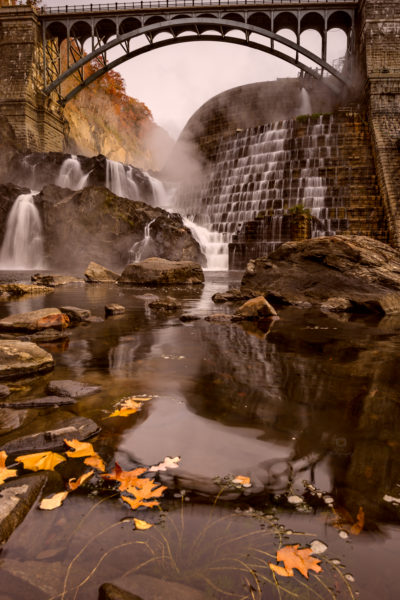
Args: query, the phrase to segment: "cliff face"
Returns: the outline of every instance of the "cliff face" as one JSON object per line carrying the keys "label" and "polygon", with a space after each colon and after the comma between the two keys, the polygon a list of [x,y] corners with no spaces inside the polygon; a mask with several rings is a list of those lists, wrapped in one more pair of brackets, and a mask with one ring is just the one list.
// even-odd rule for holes
{"label": "cliff face", "polygon": [[[165,131],[154,123],[150,109],[143,103],[127,95],[123,78],[116,71],[110,71],[81,92],[66,105],[64,114],[69,124],[69,131],[67,139],[67,151],[78,154],[91,155],[104,154],[108,158],[126,163],[130,163],[145,169],[159,169],[162,165],[163,153],[159,154],[156,148],[169,149],[174,142]],[[67,94],[77,83],[71,77],[63,86],[63,95]],[[86,69],[87,76],[103,65],[93,61]]]}

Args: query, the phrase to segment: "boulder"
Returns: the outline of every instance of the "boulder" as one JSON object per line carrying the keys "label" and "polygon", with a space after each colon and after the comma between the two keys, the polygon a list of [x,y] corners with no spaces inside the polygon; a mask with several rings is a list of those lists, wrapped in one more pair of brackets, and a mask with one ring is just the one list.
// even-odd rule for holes
{"label": "boulder", "polygon": [[18,480],[9,480],[5,483],[0,492],[0,543],[4,543],[23,520],[33,505],[47,481],[47,475],[44,473],[37,473],[18,478]]}
{"label": "boulder", "polygon": [[8,455],[17,455],[58,449],[64,447],[64,439],[76,439],[83,441],[97,434],[100,430],[98,425],[90,419],[82,417],[72,417],[62,421],[59,427],[23,436],[19,438],[13,439],[3,444],[2,449],[6,451]]}
{"label": "boulder", "polygon": [[6,385],[0,384],[0,399],[8,397],[11,393],[10,389]]}
{"label": "boulder", "polygon": [[238,289],[233,288],[221,293],[220,292],[216,293],[212,296],[212,300],[214,303],[237,302],[241,301],[242,302],[246,301],[255,296],[256,295],[252,292],[245,293]]}
{"label": "boulder", "polygon": [[258,297],[250,299],[237,309],[233,316],[233,320],[258,320],[277,316],[277,313],[273,306],[262,296],[258,296]]}
{"label": "boulder", "polygon": [[25,423],[28,416],[28,410],[20,410],[18,411],[7,408],[6,409],[2,403],[0,406],[0,436],[6,435],[22,426]]}
{"label": "boulder", "polygon": [[87,267],[84,276],[86,281],[90,283],[112,283],[117,281],[120,276],[119,274],[112,271],[95,262],[91,261]]}
{"label": "boulder", "polygon": [[31,276],[31,279],[33,283],[44,286],[54,287],[76,283],[83,283],[83,279],[72,276],[65,275],[61,275],[43,274],[38,273]]}
{"label": "boulder", "polygon": [[72,323],[76,323],[80,322],[85,321],[91,316],[91,310],[70,306],[64,306],[60,307],[60,311],[64,314],[66,314]]}
{"label": "boulder", "polygon": [[63,329],[69,325],[69,320],[67,316],[61,313],[61,311],[57,308],[44,308],[35,311],[11,315],[0,320],[0,331],[7,332],[35,332],[49,328],[59,329]]}
{"label": "boulder", "polygon": [[181,322],[191,322],[199,320],[202,318],[196,315],[185,314],[187,315],[183,315],[179,318]]}
{"label": "boulder", "polygon": [[287,242],[267,257],[258,258],[249,262],[241,283],[241,290],[245,292],[250,291],[260,293],[273,304],[290,304],[300,307],[314,305],[330,310],[346,310],[352,312],[372,312],[384,314],[400,313],[400,252],[381,242],[365,236],[349,236],[340,235],[310,239],[299,242]]}
{"label": "boulder", "polygon": [[0,284],[0,296],[15,297],[19,297],[25,295],[33,295],[46,294],[54,291],[53,288],[47,286],[31,284],[11,283],[6,284]]}
{"label": "boulder", "polygon": [[0,379],[11,379],[28,375],[43,373],[51,370],[54,366],[54,361],[52,356],[34,343],[16,340],[0,340]]}
{"label": "boulder", "polygon": [[209,322],[214,322],[231,323],[232,321],[232,317],[230,314],[224,313],[214,313],[210,315],[209,315],[204,319]]}
{"label": "boulder", "polygon": [[118,281],[119,284],[143,285],[153,286],[166,285],[199,284],[204,283],[204,275],[200,264],[188,261],[172,261],[160,258],[153,257],[140,262],[127,265]]}
{"label": "boulder", "polygon": [[47,387],[47,392],[51,395],[73,398],[78,398],[93,394],[98,392],[101,390],[101,386],[95,386],[84,383],[71,380],[60,380],[56,381],[50,381]]}
{"label": "boulder", "polygon": [[124,314],[126,310],[124,306],[118,304],[112,303],[105,306],[105,315],[106,317],[114,315]]}
{"label": "boulder", "polygon": [[17,410],[29,408],[37,408],[56,407],[58,406],[75,404],[77,400],[69,397],[55,396],[47,396],[43,397],[34,399],[30,399],[12,402],[7,402],[1,403],[1,407],[11,408]]}
{"label": "boulder", "polygon": [[143,600],[135,594],[132,594],[113,584],[109,583],[104,583],[99,589],[98,600]]}
{"label": "boulder", "polygon": [[156,300],[149,303],[149,307],[154,310],[165,311],[174,311],[178,310],[182,308],[182,304],[174,298],[168,296],[163,299]]}

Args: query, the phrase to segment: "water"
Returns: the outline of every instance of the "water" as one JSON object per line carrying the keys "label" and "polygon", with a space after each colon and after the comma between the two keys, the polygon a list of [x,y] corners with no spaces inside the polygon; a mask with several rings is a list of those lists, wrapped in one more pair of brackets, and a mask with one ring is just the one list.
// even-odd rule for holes
{"label": "water", "polygon": [[0,269],[44,269],[44,242],[42,234],[42,226],[40,214],[35,204],[35,191],[28,194],[22,194],[17,197],[8,216],[4,238],[0,252]]}
{"label": "water", "polygon": [[144,229],[144,235],[143,239],[139,241],[134,244],[129,252],[129,262],[138,262],[147,258],[154,256],[151,250],[152,248],[151,227],[156,219],[154,219],[147,223]]}
{"label": "water", "polygon": [[[104,316],[104,305],[113,301],[127,307],[124,315],[71,329],[69,342],[43,346],[53,354],[57,365],[52,373],[13,384],[13,400],[44,396],[48,380],[73,379],[103,386],[100,393],[84,398],[72,407],[17,411],[21,426],[13,432],[6,429],[15,410],[3,409],[0,419],[0,442],[50,427],[63,415],[77,414],[94,419],[103,431],[90,441],[105,460],[109,472],[116,461],[125,469],[156,464],[166,456],[182,456],[179,468],[159,475],[168,490],[161,499],[162,513],[155,509],[141,509],[135,514],[116,496],[112,497],[98,476],[69,496],[61,508],[48,512],[33,508],[3,548],[0,583],[11,599],[48,598],[74,586],[82,586],[66,594],[65,600],[96,600],[101,582],[113,581],[137,594],[158,595],[194,598],[193,588],[217,600],[233,597],[262,600],[298,598],[351,598],[392,600],[398,596],[397,552],[400,541],[400,508],[384,500],[385,495],[399,497],[400,463],[398,456],[400,423],[398,363],[400,358],[400,317],[373,318],[326,315],[314,310],[280,309],[280,318],[269,330],[250,325],[208,323],[202,320],[184,325],[178,318],[148,309],[155,290],[104,285],[77,285],[58,288],[50,295],[26,298],[0,304],[0,316],[51,306],[73,305],[91,309],[94,315]],[[309,577],[278,578],[281,587],[278,593],[268,566],[280,545],[295,544],[306,546],[317,539],[329,546],[321,557],[323,572]],[[183,312],[201,316],[233,308],[212,304],[211,294],[238,285],[239,273],[206,273],[206,285],[157,290],[158,296],[173,295],[183,303]],[[127,418],[108,418],[122,397],[142,394],[154,396],[139,412]],[[250,476],[254,487],[214,501],[220,488],[217,481],[230,474]],[[55,469],[60,474],[46,494],[61,490],[67,479],[83,472],[82,460],[70,460]],[[367,519],[359,536],[349,532],[362,505]],[[152,529],[141,532],[133,529],[132,515],[155,524]],[[312,484],[322,493],[321,499],[305,489],[303,480]],[[297,506],[287,500],[297,494],[304,500]],[[348,539],[341,538],[339,531],[348,531]],[[333,508],[323,500],[332,496]],[[340,559],[341,569],[331,561]]]}
{"label": "water", "polygon": [[312,110],[311,99],[310,95],[306,89],[307,88],[302,88],[300,94],[300,100],[299,115],[308,115],[312,114]]}
{"label": "water", "polygon": [[60,171],[55,183],[57,186],[74,190],[80,190],[86,187],[90,172],[84,174],[82,170],[81,164],[77,156],[71,154],[71,157],[66,159],[61,166]]}
{"label": "water", "polygon": [[206,228],[185,217],[183,220],[185,226],[189,228],[193,236],[198,242],[202,252],[206,259],[206,265],[205,269],[209,271],[223,271],[228,270],[229,263],[228,246],[223,240],[221,235]]}

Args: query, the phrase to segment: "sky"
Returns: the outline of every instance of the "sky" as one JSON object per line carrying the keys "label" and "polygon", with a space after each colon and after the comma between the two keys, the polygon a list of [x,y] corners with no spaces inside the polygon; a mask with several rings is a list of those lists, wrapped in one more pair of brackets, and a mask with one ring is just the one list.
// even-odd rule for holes
{"label": "sky", "polygon": [[[250,48],[226,43],[210,42],[188,42],[152,51],[123,63],[118,69],[126,81],[127,91],[129,95],[145,103],[152,112],[155,122],[167,130],[170,135],[176,139],[190,117],[202,104],[215,95],[228,89],[244,84],[286,77],[297,77],[298,69],[286,62],[264,53]],[[328,62],[345,54],[345,38],[344,33],[331,31],[328,41]],[[310,50],[320,54],[321,38],[317,32],[309,31],[304,33],[301,39],[302,44]],[[66,1],[46,0],[42,4],[49,6],[64,6]],[[293,33],[283,31],[279,33],[293,39]],[[85,0],[76,0],[67,4],[84,4]],[[116,58],[117,53],[110,53],[109,60]]]}

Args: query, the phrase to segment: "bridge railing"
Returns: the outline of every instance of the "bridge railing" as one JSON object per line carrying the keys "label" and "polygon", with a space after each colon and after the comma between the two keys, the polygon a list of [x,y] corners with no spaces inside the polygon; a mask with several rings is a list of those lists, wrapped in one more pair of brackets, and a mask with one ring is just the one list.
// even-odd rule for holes
{"label": "bridge railing", "polygon": [[69,5],[52,7],[41,6],[41,14],[48,14],[94,12],[102,12],[128,10],[163,8],[211,6],[252,5],[273,5],[326,4],[357,4],[357,0],[138,0],[134,2],[118,2],[95,4]]}

